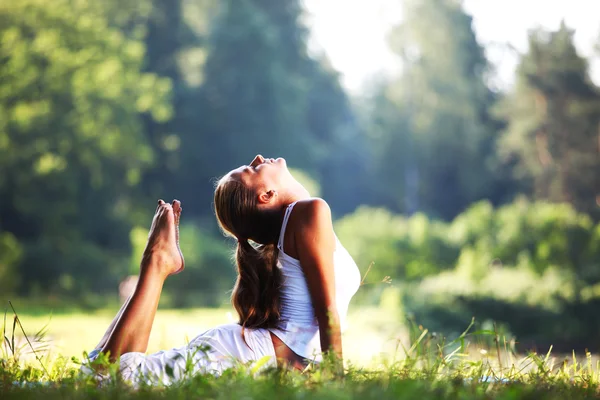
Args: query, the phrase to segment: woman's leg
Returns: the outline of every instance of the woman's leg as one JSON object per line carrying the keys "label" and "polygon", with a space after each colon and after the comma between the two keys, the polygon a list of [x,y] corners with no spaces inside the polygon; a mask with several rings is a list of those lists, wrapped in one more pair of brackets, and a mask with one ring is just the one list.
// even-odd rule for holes
{"label": "woman's leg", "polygon": [[184,266],[183,256],[179,248],[179,222],[181,211],[180,201],[174,200],[172,205],[160,200],[151,227],[148,242],[142,258],[140,276],[135,290],[133,294],[117,315],[108,330],[100,344],[102,352],[109,352],[111,361],[115,360],[122,354],[130,352],[145,352],[164,282],[168,276],[180,272]]}
{"label": "woman's leg", "polygon": [[120,318],[127,306],[132,296],[130,295],[127,299],[122,305],[120,309],[110,324],[101,340],[98,344],[94,349],[95,350],[100,350],[104,347],[113,331],[116,324]]}

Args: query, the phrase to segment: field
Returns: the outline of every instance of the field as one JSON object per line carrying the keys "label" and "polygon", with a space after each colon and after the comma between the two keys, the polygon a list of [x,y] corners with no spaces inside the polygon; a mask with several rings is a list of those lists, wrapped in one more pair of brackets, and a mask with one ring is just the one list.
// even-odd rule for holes
{"label": "field", "polygon": [[[60,355],[67,357],[81,357],[84,351],[90,351],[98,342],[114,316],[117,310],[103,310],[87,313],[62,313],[58,314],[40,313],[30,314],[17,310],[18,314],[28,336],[32,337],[41,329],[46,327],[43,344],[39,344],[51,358]],[[344,345],[347,358],[357,365],[367,366],[383,354],[391,354],[395,348],[398,339],[408,340],[407,332],[393,312],[387,311],[380,308],[362,308],[350,313],[348,320],[348,327],[344,334]],[[188,309],[184,310],[158,310],[149,344],[149,352],[181,346],[203,331],[221,324],[234,322],[233,309]],[[17,329],[17,346],[25,343],[23,337]]]}
{"label": "field", "polygon": [[[597,397],[598,371],[595,359],[590,355],[566,359],[551,355],[515,355],[500,341],[493,347],[494,332],[470,332],[449,343],[435,336],[422,327],[415,327],[411,335],[394,313],[380,308],[360,308],[350,312],[348,328],[344,336],[346,371],[344,377],[338,377],[326,364],[303,373],[287,371],[269,371],[259,374],[243,365],[219,378],[199,376],[183,384],[168,388],[143,388],[135,390],[117,382],[100,386],[77,375],[77,365],[70,357],[80,358],[83,351],[92,349],[100,338],[113,316],[114,310],[106,310],[89,313],[71,313],[50,315],[43,313],[30,314],[19,312],[20,321],[41,358],[45,372],[16,326],[14,340],[18,358],[11,354],[13,317],[7,313],[7,329],[0,367],[0,398],[115,398],[297,398],[422,399],[455,398],[480,399],[549,398],[555,399],[578,398],[593,398]],[[227,309],[193,309],[189,310],[159,310],[148,351],[179,346],[204,330],[216,325],[233,321],[231,311]],[[45,327],[44,334],[36,342],[35,333]]]}

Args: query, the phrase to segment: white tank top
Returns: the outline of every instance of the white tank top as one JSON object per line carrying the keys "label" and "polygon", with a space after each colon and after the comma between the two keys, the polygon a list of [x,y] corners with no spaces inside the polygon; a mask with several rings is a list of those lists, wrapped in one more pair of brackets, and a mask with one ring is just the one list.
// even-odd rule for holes
{"label": "white tank top", "polygon": [[[295,353],[305,358],[320,361],[321,357],[321,352],[319,328],[315,315],[307,283],[299,260],[287,255],[284,251],[283,243],[285,231],[290,215],[296,202],[288,206],[285,213],[278,244],[279,253],[278,266],[282,270],[283,280],[281,299],[281,320],[280,329],[270,329],[270,331],[280,339]],[[361,279],[360,273],[354,261],[336,237],[336,248],[334,252],[334,270],[336,303],[342,331],[345,329],[347,312],[350,300],[359,288]]]}

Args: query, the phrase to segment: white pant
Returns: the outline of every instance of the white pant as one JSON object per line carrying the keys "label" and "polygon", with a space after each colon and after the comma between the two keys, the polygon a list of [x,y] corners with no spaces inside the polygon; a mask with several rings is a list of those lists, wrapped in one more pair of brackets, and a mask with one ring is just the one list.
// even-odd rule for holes
{"label": "white pant", "polygon": [[[161,383],[165,385],[199,374],[208,373],[219,376],[222,372],[238,363],[247,363],[260,360],[266,357],[264,366],[276,366],[276,357],[271,337],[269,331],[265,329],[244,329],[245,343],[241,333],[241,326],[237,324],[226,324],[209,330],[199,335],[185,346],[148,355],[138,352],[132,352],[121,355],[119,368],[122,378],[131,382],[137,386],[142,380],[149,384]],[[97,348],[89,356],[92,361],[98,356]],[[92,372],[87,368],[81,368],[86,372]]]}

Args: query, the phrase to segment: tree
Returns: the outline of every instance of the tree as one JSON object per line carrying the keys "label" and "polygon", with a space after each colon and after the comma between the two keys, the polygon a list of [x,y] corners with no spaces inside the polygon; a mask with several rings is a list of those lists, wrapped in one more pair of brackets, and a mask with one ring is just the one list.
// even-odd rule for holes
{"label": "tree", "polygon": [[325,197],[332,202],[333,211],[346,212],[356,207],[356,181],[343,172],[360,158],[355,155],[360,142],[349,101],[340,86],[337,74],[328,67],[325,60],[312,58],[308,54],[306,43],[307,30],[301,22],[302,8],[299,1],[291,0],[276,2],[264,0],[246,0],[241,2],[222,2],[219,14],[215,21],[210,41],[210,50],[205,67],[204,91],[210,124],[208,136],[203,142],[210,152],[206,159],[211,161],[208,170],[216,171],[213,176],[221,174],[237,163],[247,163],[255,153],[285,156],[290,165],[304,170],[319,180]]}
{"label": "tree", "polygon": [[171,112],[167,99],[171,83],[154,75],[140,72],[144,55],[144,43],[125,37],[119,30],[110,27],[104,15],[87,1],[73,2],[66,0],[8,0],[0,5],[0,160],[0,230],[11,232],[24,249],[19,271],[22,281],[45,292],[80,291],[112,284],[129,250],[129,234],[137,184],[143,170],[153,163],[153,153],[142,133],[141,114],[148,114],[158,121],[168,120]]}
{"label": "tree", "polygon": [[370,184],[371,189],[370,194],[367,198],[367,203],[383,206],[391,210],[400,210],[410,214],[417,210],[416,198],[417,188],[415,180],[417,172],[414,156],[414,145],[411,133],[409,110],[405,107],[399,107],[392,94],[392,84],[386,79],[375,84],[370,93],[360,106],[364,114],[367,128],[366,132],[370,146],[370,168],[369,172],[372,177]]}
{"label": "tree", "polygon": [[[482,198],[495,196],[495,181],[492,166],[495,135],[499,123],[490,116],[489,109],[496,97],[485,83],[488,64],[483,49],[478,43],[472,28],[472,18],[463,11],[461,1],[449,0],[405,0],[404,5],[403,22],[392,31],[390,38],[392,49],[403,61],[402,74],[388,85],[378,96],[389,105],[394,104],[399,115],[394,117],[389,110],[376,116],[381,134],[374,145],[380,148],[378,176],[387,176],[390,187],[401,186],[404,198],[395,198],[395,210],[410,212],[420,210],[448,219],[456,215],[472,202]],[[394,163],[398,168],[388,168],[388,160],[405,157]]]}
{"label": "tree", "polygon": [[[142,186],[147,196],[151,198],[166,196],[178,197],[185,200],[187,217],[208,214],[209,208],[207,202],[197,202],[197,197],[209,198],[207,189],[201,190],[202,196],[197,196],[197,189],[199,185],[210,187],[209,179],[205,174],[207,165],[204,161],[211,150],[204,147],[207,110],[201,89],[203,81],[204,63],[207,56],[208,37],[213,26],[210,21],[217,8],[217,3],[213,0],[184,1],[180,0],[152,0],[152,7],[146,28],[147,33],[145,39],[147,50],[145,61],[145,70],[170,79],[173,85],[172,98],[174,109],[173,116],[170,120],[163,122],[146,117],[144,122],[146,135],[156,154],[156,161],[151,169],[147,170],[142,179]],[[203,183],[198,181],[198,172],[205,178]]]}
{"label": "tree", "polygon": [[324,55],[310,56],[307,48],[308,30],[302,22],[304,11],[300,0],[275,1],[271,0],[254,0],[256,5],[263,11],[276,31],[280,40],[277,52],[281,54],[289,81],[295,82],[295,91],[303,101],[297,104],[304,104],[301,117],[306,125],[303,133],[310,157],[305,159],[300,167],[317,176],[323,189],[323,196],[330,204],[335,214],[340,215],[353,211],[360,203],[362,198],[368,154],[364,152],[365,144],[348,97],[341,86],[338,73],[334,70]]}
{"label": "tree", "polygon": [[209,105],[214,126],[208,143],[219,156],[218,170],[226,171],[236,164],[249,162],[252,155],[257,153],[274,154],[290,153],[292,162],[308,154],[302,154],[306,147],[303,143],[305,124],[302,118],[302,111],[304,107],[302,93],[296,90],[295,82],[288,77],[283,57],[277,50],[283,45],[277,31],[269,21],[268,17],[250,0],[239,2],[224,2],[211,37],[211,51],[206,63],[204,88]]}
{"label": "tree", "polygon": [[338,74],[328,65],[327,60],[321,60],[315,59],[313,65],[309,83],[307,118],[309,130],[318,142],[319,157],[316,162],[316,169],[323,188],[323,197],[327,200],[336,216],[341,216],[351,212],[365,200],[369,191],[364,189],[373,183],[368,181],[368,169],[370,152],[366,150],[367,144],[350,100],[340,84]]}
{"label": "tree", "polygon": [[517,72],[517,79],[514,91],[508,96],[499,109],[499,114],[508,120],[508,126],[502,137],[501,150],[504,158],[515,163],[515,176],[526,185],[529,194],[538,199],[571,203],[577,210],[589,213],[597,212],[597,197],[600,192],[600,157],[598,143],[600,128],[600,94],[589,78],[587,61],[577,54],[573,41],[573,33],[563,22],[556,32],[537,30],[530,33],[528,53],[522,56]]}

